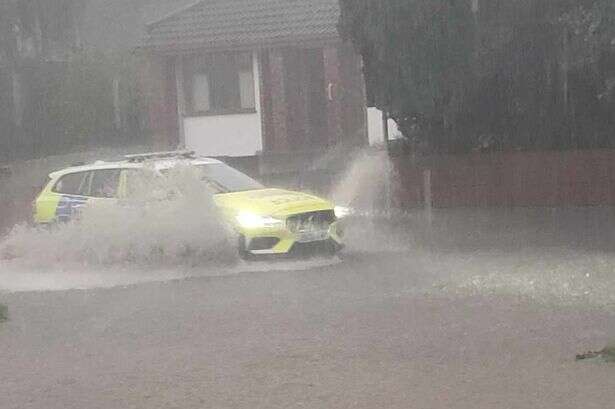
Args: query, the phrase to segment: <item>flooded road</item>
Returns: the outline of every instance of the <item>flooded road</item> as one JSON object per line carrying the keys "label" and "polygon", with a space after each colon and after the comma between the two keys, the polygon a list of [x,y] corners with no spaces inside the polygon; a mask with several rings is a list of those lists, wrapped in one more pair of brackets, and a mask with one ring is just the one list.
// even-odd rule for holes
{"label": "flooded road", "polygon": [[[90,289],[35,292],[3,292],[2,299],[10,308],[11,320],[0,327],[0,394],[3,408],[115,408],[119,407],[176,408],[286,408],[291,407],[328,408],[420,407],[437,408],[607,408],[615,397],[615,367],[599,362],[574,362],[575,353],[601,348],[607,343],[614,317],[607,299],[574,294],[574,282],[566,295],[559,289],[549,290],[550,281],[534,282],[534,292],[517,283],[533,278],[519,273],[513,258],[500,266],[497,286],[487,273],[477,282],[477,274],[494,268],[496,255],[473,255],[370,251],[349,251],[344,259],[252,264],[214,273],[196,268],[163,272],[142,272],[159,282],[141,283],[125,281],[125,277],[140,277],[132,271],[116,271],[119,288],[95,289],[95,282],[73,286]],[[594,287],[614,288],[599,273]],[[5,270],[0,277],[7,285]]]}
{"label": "flooded road", "polygon": [[412,216],[395,220],[357,219],[347,229],[348,248],[340,258],[243,262],[228,256],[230,248],[207,240],[201,249],[206,258],[183,258],[179,251],[163,263],[146,258],[153,244],[176,250],[169,239],[153,230],[129,236],[123,228],[104,230],[108,238],[121,237],[123,244],[150,243],[129,257],[113,251],[114,239],[81,256],[95,241],[80,240],[64,260],[56,256],[83,232],[70,226],[55,233],[18,229],[2,244],[19,256],[0,261],[0,302],[9,306],[10,321],[0,324],[0,408],[8,408],[233,408],[410,408],[608,408],[615,398],[615,366],[598,361],[575,362],[575,354],[602,348],[615,338],[615,253],[591,240],[584,242],[557,233],[557,241],[546,227],[493,230],[493,223],[471,221],[474,230],[444,218],[426,237]]}

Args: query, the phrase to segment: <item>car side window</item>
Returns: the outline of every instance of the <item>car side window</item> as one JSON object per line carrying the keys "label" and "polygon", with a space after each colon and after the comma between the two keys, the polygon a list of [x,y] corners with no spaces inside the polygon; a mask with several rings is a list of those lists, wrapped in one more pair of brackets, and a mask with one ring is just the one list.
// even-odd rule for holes
{"label": "car side window", "polygon": [[77,172],[79,173],[74,173],[63,176],[60,179],[55,185],[52,190],[53,192],[62,194],[73,195],[87,195],[89,175],[89,172]]}
{"label": "car side window", "polygon": [[146,169],[123,169],[124,176],[124,190],[123,194],[128,198],[135,199],[142,199],[147,198],[149,194],[159,186],[159,176],[154,171]]}
{"label": "car side window", "polygon": [[90,196],[100,198],[116,198],[118,190],[119,182],[120,169],[105,169],[103,170],[96,170],[92,172],[92,178],[90,192]]}
{"label": "car side window", "polygon": [[137,169],[125,169],[123,172],[125,176],[124,178],[125,182],[125,191],[124,193],[126,197],[135,198],[136,194],[139,189],[139,186],[141,182],[142,172]]}

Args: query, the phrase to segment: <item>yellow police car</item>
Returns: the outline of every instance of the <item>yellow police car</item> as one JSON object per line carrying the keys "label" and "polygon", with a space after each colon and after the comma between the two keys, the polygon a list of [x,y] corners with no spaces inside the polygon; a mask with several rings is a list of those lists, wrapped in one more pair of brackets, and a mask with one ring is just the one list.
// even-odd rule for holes
{"label": "yellow police car", "polygon": [[69,221],[79,213],[79,209],[103,201],[113,203],[128,200],[131,184],[137,183],[138,176],[146,173],[150,176],[162,177],[174,167],[187,166],[198,169],[203,179],[214,191],[214,201],[220,212],[221,218],[234,228],[239,237],[239,251],[242,256],[303,253],[304,251],[334,253],[343,248],[342,231],[339,221],[346,211],[343,207],[336,207],[329,201],[310,194],[279,189],[266,188],[255,180],[218,160],[196,156],[193,152],[181,151],[126,156],[124,160],[116,162],[98,162],[88,165],[71,167],[50,174],[48,182],[34,202],[34,221],[38,224],[50,224]]}

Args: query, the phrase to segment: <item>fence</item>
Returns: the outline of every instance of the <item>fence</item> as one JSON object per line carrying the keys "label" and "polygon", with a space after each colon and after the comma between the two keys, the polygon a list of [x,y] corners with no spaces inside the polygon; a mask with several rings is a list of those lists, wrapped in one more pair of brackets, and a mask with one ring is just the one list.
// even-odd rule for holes
{"label": "fence", "polygon": [[393,157],[393,161],[396,177],[394,200],[397,207],[408,208],[423,206],[428,188],[425,184],[425,171],[430,170],[431,201],[435,208],[468,207],[523,207],[527,206],[548,207],[615,205],[615,150],[595,150],[591,151],[483,153],[460,155],[445,155],[413,160],[410,156]]}

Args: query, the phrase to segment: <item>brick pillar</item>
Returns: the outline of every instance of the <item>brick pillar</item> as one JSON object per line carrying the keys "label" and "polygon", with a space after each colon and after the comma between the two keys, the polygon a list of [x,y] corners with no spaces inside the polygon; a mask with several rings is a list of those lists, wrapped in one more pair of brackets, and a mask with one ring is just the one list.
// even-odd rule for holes
{"label": "brick pillar", "polygon": [[270,57],[268,49],[258,53],[259,75],[260,99],[261,123],[263,146],[263,153],[266,154],[275,150],[275,138],[273,118],[272,95],[271,85],[272,83],[271,76]]}
{"label": "brick pillar", "polygon": [[342,112],[342,102],[340,97],[341,79],[340,63],[338,49],[337,47],[333,46],[323,49],[325,77],[325,84],[327,91],[327,114],[329,145],[335,145],[341,143],[343,139]]}
{"label": "brick pillar", "polygon": [[[278,152],[285,152],[289,150],[287,117],[288,113],[287,98],[286,70],[284,54],[283,50],[277,49],[269,51],[269,84],[271,103],[271,123],[270,127],[273,133],[270,143],[273,151]],[[263,86],[267,87],[267,83]]]}
{"label": "brick pillar", "polygon": [[307,106],[308,100],[308,81],[307,53],[305,49],[291,49],[286,51],[285,56],[286,78],[286,101],[289,114],[287,118],[288,146],[291,151],[298,151],[313,148],[310,144],[309,135],[309,126]]}
{"label": "brick pillar", "polygon": [[367,145],[369,142],[367,126],[367,101],[365,89],[365,83],[362,70],[360,57],[349,44],[344,44],[339,47],[338,52],[340,65],[341,79],[340,96],[342,111],[342,124],[344,143],[349,145],[358,146]]}
{"label": "brick pillar", "polygon": [[166,150],[173,149],[177,146],[179,139],[176,80],[175,76],[174,59],[166,57],[152,56],[148,56],[145,60],[141,77],[141,86],[146,96],[146,105],[148,126],[152,136],[153,149],[157,150]]}

